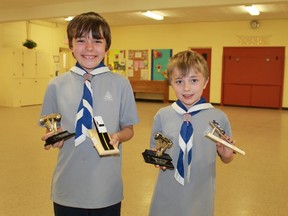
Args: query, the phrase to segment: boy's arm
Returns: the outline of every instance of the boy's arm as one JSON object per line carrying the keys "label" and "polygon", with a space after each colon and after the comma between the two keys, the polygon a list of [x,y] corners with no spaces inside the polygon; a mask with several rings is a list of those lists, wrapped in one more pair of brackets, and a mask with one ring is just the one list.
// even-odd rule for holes
{"label": "boy's arm", "polygon": [[133,125],[129,125],[124,127],[118,132],[110,135],[111,138],[110,143],[112,145],[118,145],[118,144],[129,140],[133,137],[134,133],[134,130]]}

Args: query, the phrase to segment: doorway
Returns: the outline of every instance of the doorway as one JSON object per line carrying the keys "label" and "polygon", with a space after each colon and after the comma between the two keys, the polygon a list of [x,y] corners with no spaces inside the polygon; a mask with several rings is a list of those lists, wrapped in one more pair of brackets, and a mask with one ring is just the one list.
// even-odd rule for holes
{"label": "doorway", "polygon": [[68,48],[59,48],[59,60],[58,71],[58,75],[66,72],[73,66],[76,64],[76,61],[72,54],[71,50]]}

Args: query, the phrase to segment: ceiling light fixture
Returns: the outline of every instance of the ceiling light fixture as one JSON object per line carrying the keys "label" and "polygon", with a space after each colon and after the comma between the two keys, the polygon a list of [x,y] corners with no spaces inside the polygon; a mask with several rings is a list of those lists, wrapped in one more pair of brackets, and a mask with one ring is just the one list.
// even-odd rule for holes
{"label": "ceiling light fixture", "polygon": [[163,20],[164,18],[164,17],[154,12],[148,11],[144,12],[142,12],[142,14],[148,17],[158,20]]}
{"label": "ceiling light fixture", "polygon": [[255,5],[250,5],[252,6],[245,6],[246,11],[251,15],[253,16],[257,16],[261,13],[260,12],[256,7]]}
{"label": "ceiling light fixture", "polygon": [[75,17],[71,16],[69,16],[63,19],[66,21],[70,21]]}

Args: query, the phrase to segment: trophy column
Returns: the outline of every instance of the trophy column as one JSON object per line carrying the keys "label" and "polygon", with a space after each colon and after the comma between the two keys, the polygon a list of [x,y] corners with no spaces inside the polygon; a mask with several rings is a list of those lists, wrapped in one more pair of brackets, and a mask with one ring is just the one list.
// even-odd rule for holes
{"label": "trophy column", "polygon": [[60,124],[61,118],[62,117],[61,114],[57,114],[54,113],[47,115],[41,117],[40,120],[39,119],[41,125],[46,127],[48,131],[52,132],[55,134],[53,135],[47,139],[44,146],[51,145],[62,140],[66,140],[76,135],[74,134],[76,133],[70,133],[67,131],[58,132],[58,125]]}

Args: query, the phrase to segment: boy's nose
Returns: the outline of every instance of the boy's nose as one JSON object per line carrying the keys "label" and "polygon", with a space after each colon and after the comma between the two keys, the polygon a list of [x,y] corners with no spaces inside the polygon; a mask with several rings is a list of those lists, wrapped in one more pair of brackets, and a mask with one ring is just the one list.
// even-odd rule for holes
{"label": "boy's nose", "polygon": [[184,85],[184,90],[186,91],[190,90],[190,84],[185,82]]}
{"label": "boy's nose", "polygon": [[86,49],[92,49],[93,47],[93,43],[89,42],[87,43],[86,44]]}

